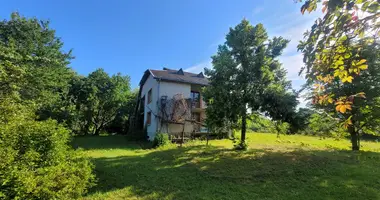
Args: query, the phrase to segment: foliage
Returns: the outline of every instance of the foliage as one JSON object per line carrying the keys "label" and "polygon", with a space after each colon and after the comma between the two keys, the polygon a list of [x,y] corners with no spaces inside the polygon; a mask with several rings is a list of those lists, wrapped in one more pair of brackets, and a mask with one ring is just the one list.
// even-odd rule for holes
{"label": "foliage", "polygon": [[296,107],[298,103],[296,93],[293,91],[286,91],[291,87],[278,84],[276,85],[271,85],[264,94],[263,97],[264,104],[261,108],[261,111],[265,113],[270,116],[274,124],[274,131],[278,134],[287,134],[290,127],[289,123],[293,123],[293,119],[296,114]]}
{"label": "foliage", "polygon": [[[7,101],[0,103],[0,112],[2,113],[0,123],[0,198],[5,199],[65,199],[76,198],[87,192],[88,187],[93,185],[94,176],[92,173],[92,164],[77,151],[72,150],[67,144],[70,138],[69,131],[52,120],[42,121],[38,122],[33,119],[33,112],[26,107],[19,104],[15,103],[8,99]],[[4,115],[4,110],[13,112]]]}
{"label": "foliage", "polygon": [[55,35],[55,31],[49,27],[49,21],[23,17],[17,13],[12,13],[11,20],[0,21],[0,86],[1,96],[7,96],[11,93],[23,103],[33,104],[39,120],[55,119],[77,133],[82,131],[86,133],[91,132],[97,134],[106,128],[113,132],[126,132],[129,114],[135,100],[133,95],[130,91],[130,77],[118,74],[111,77],[102,70],[98,70],[92,73],[87,77],[81,77],[71,70],[68,66],[73,58],[71,51],[63,52],[63,42]]}
{"label": "foliage", "polygon": [[[73,124],[74,128],[73,128],[76,132],[84,134],[90,133],[97,135],[108,126],[108,127],[113,123],[114,126],[120,126],[121,131],[125,131],[125,127],[127,123],[128,117],[133,108],[131,102],[135,102],[135,93],[131,93],[130,88],[130,80],[129,76],[123,76],[120,74],[110,76],[102,69],[98,69],[90,74],[86,77],[78,77],[72,81],[72,85],[69,93],[72,97],[72,101],[75,103],[78,114],[77,124]],[[115,122],[115,119],[120,120],[119,122]]]}
{"label": "foliage", "polygon": [[280,134],[287,134],[289,133],[290,125],[289,123],[285,122],[277,121],[272,122],[274,123],[274,128],[272,132],[276,133],[278,138],[280,137]]}
{"label": "foliage", "polygon": [[88,137],[78,137],[74,140],[79,140],[76,144],[87,149],[86,153],[96,164],[98,183],[84,199],[139,199],[143,200],[154,199],[163,199],[167,200],[178,199],[188,200],[199,199],[271,199],[275,200],[288,199],[296,200],[313,199],[319,200],[328,199],[378,199],[379,195],[380,180],[380,143],[361,141],[364,151],[360,152],[350,152],[350,141],[342,139],[338,141],[331,138],[323,139],[316,137],[297,135],[286,135],[281,137],[281,141],[277,140],[276,134],[261,133],[247,133],[248,151],[231,151],[233,144],[229,139],[209,141],[209,146],[205,146],[205,141],[198,141],[187,143],[181,148],[172,147],[144,150],[139,143],[126,142],[126,136]]}
{"label": "foliage", "polygon": [[234,148],[234,150],[240,150],[244,151],[248,150],[248,144],[244,141],[235,141]]}
{"label": "foliage", "polygon": [[[371,80],[376,79],[377,72],[368,72],[370,67],[377,68],[372,65],[378,65],[378,41],[380,24],[378,19],[380,15],[378,11],[380,7],[379,1],[374,0],[331,0],[322,2],[322,10],[325,14],[322,19],[317,19],[311,29],[305,33],[305,40],[300,42],[298,49],[303,52],[307,79],[309,87],[313,87],[313,102],[321,107],[325,107],[330,113],[334,108],[335,114],[340,121],[349,130],[352,140],[352,150],[359,150],[358,143],[359,139],[358,135],[363,125],[368,122],[363,122],[362,111],[367,106],[371,107],[373,100],[379,97],[378,95],[374,97],[364,91],[362,87],[365,82],[363,78],[366,74],[372,76]],[[301,12],[316,10],[319,0],[307,0],[301,8]],[[376,52],[367,52],[365,51],[373,48]]]}
{"label": "foliage", "polygon": [[345,135],[344,132],[343,127],[339,126],[338,121],[337,119],[333,119],[332,117],[325,113],[315,113],[310,116],[308,127],[305,129],[305,133],[317,136],[324,137],[331,137],[340,138]]}
{"label": "foliage", "polygon": [[[74,74],[72,70],[67,66],[72,58],[71,51],[67,52],[62,51],[63,43],[55,34],[55,31],[49,27],[49,21],[45,21],[34,18],[27,18],[23,17],[17,13],[12,13],[10,21],[4,20],[0,22],[0,59],[3,67],[8,73],[12,73],[11,80],[5,80],[10,84],[8,81],[12,81],[12,87],[19,88],[18,92],[22,101],[28,101],[32,100],[36,105],[38,114],[41,119],[46,119],[50,117],[55,118],[56,115],[62,115],[61,112],[65,112],[62,99],[67,95],[69,81]],[[20,78],[21,74],[23,78],[22,81],[14,81]]]}
{"label": "foliage", "polygon": [[129,125],[130,121],[129,121],[135,107],[136,101],[138,94],[138,89],[137,91],[136,89],[131,91],[131,92],[125,100],[124,98],[120,106],[114,119],[106,128],[107,131],[113,133],[120,133],[125,134],[127,133],[129,129]]}
{"label": "foliage", "polygon": [[155,136],[155,137],[153,141],[153,147],[159,147],[164,146],[170,144],[169,135],[166,133],[157,133]]}
{"label": "foliage", "polygon": [[[279,36],[269,40],[262,23],[255,26],[250,25],[247,20],[242,20],[242,22],[230,30],[226,37],[226,42],[218,47],[218,52],[212,58],[213,69],[205,69],[206,76],[209,76],[209,85],[204,92],[205,99],[208,103],[207,111],[207,124],[212,127],[220,127],[227,122],[233,127],[241,118],[241,143],[244,144],[247,121],[247,110],[249,109],[253,112],[261,111],[266,113],[270,116],[275,113],[273,110],[269,110],[271,104],[277,104],[272,99],[280,100],[280,98],[275,98],[275,94],[286,94],[290,86],[290,82],[285,79],[286,73],[277,59],[281,54],[282,50],[286,47],[288,41]],[[282,118],[280,113],[276,112],[276,119]],[[265,97],[269,100],[265,102]]]}
{"label": "foliage", "polygon": [[42,113],[51,113],[45,116],[54,117],[48,105],[60,106],[63,101],[61,98],[67,88],[67,79],[72,74],[66,66],[70,55],[61,52],[62,43],[54,36],[54,30],[48,29],[48,22],[40,21],[36,19],[27,19],[14,13],[11,20],[0,22],[0,161],[0,199],[67,199],[76,198],[84,194],[93,183],[92,164],[79,152],[74,150],[67,144],[70,138],[70,132],[54,120],[44,120]]}
{"label": "foliage", "polygon": [[290,125],[290,132],[293,133],[298,133],[303,131],[308,127],[310,118],[314,112],[314,111],[308,108],[299,108],[298,111],[293,114],[291,118]]}
{"label": "foliage", "polygon": [[259,114],[252,114],[248,117],[250,118],[247,120],[247,128],[255,132],[266,133],[268,133],[272,131],[274,127],[272,122],[270,119],[263,116]]}

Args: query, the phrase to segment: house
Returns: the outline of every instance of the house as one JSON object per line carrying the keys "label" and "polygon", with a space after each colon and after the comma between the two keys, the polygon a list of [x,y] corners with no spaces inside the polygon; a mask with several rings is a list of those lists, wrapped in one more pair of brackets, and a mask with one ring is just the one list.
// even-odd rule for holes
{"label": "house", "polygon": [[190,135],[207,131],[204,124],[206,103],[203,101],[202,92],[202,88],[208,85],[208,80],[202,73],[196,74],[182,71],[182,69],[176,70],[165,68],[162,70],[154,70],[152,69],[146,70],[140,82],[140,87],[138,103],[138,117],[143,122],[139,123],[146,129],[147,136],[149,140],[153,140],[157,132],[166,133],[174,137],[181,135]]}

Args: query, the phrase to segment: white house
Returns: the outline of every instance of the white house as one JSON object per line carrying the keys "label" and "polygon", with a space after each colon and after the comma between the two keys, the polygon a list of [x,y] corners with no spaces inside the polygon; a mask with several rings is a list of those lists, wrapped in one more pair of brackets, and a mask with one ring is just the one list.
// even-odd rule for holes
{"label": "white house", "polygon": [[178,70],[173,70],[165,68],[162,70],[154,70],[152,69],[146,70],[140,82],[140,98],[138,102],[140,117],[143,121],[142,125],[146,128],[148,140],[153,140],[157,132],[167,133],[170,135],[177,136],[181,134],[193,134],[207,131],[204,127],[205,111],[206,106],[202,97],[202,88],[208,85],[208,80],[202,73],[196,74],[182,71],[182,69]]}

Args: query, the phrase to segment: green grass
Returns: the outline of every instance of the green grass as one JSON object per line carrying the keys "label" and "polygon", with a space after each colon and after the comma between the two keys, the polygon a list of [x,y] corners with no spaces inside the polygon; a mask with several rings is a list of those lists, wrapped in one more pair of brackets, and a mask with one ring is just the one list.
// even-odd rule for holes
{"label": "green grass", "polygon": [[83,147],[87,156],[91,157],[96,167],[95,171],[98,181],[96,186],[82,199],[212,199],[322,199],[380,199],[380,144],[373,142],[362,142],[362,152],[351,152],[349,140],[320,139],[316,137],[298,136],[281,136],[279,141],[274,134],[253,134],[248,135],[249,150],[245,152],[232,151],[233,143],[229,140],[210,140],[210,146],[206,147],[204,142],[199,141],[190,143],[181,148],[174,146],[157,149],[143,149],[141,144],[129,142],[122,136],[84,137],[76,138],[73,142],[76,147]]}

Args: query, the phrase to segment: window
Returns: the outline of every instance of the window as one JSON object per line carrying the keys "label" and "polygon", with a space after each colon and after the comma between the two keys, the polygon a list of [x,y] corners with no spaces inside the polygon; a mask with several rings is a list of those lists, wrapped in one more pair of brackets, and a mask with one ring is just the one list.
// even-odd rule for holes
{"label": "window", "polygon": [[148,112],[147,115],[146,124],[149,125],[151,124],[151,112]]}
{"label": "window", "polygon": [[199,92],[191,91],[191,98],[192,104],[192,108],[200,108],[200,94]]}
{"label": "window", "polygon": [[148,105],[152,100],[152,90],[151,88],[148,92]]}

